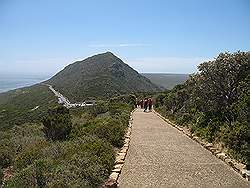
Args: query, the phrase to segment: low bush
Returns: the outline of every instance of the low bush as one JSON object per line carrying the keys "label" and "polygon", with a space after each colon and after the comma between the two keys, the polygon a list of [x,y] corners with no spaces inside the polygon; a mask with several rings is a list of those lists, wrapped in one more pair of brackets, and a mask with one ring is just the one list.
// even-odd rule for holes
{"label": "low bush", "polygon": [[69,187],[75,186],[82,187],[96,187],[100,185],[109,175],[112,169],[114,164],[114,160],[115,156],[111,146],[106,142],[99,139],[87,138],[84,140],[80,139],[78,140],[62,142],[55,142],[50,146],[44,149],[40,159],[34,161],[28,166],[18,171],[7,183],[7,187],[45,187],[45,185],[49,187],[54,187],[58,186]]}
{"label": "low bush", "polygon": [[67,139],[67,138],[70,133],[72,126],[71,118],[68,109],[62,106],[49,110],[48,116],[44,118],[43,118],[42,122],[44,126],[44,128],[43,130],[47,138],[53,140],[53,141],[58,140],[63,140]]}
{"label": "low bush", "polygon": [[3,182],[4,174],[3,175],[3,170],[0,166],[0,188]]}
{"label": "low bush", "polygon": [[[79,108],[78,111],[74,110],[69,110],[63,107],[59,107],[49,110],[47,116],[42,120],[43,125],[27,124],[21,127],[15,127],[7,134],[0,134],[2,138],[0,142],[0,157],[2,157],[1,166],[6,167],[10,165],[14,165],[14,176],[5,183],[6,187],[86,187],[99,187],[108,177],[114,165],[115,159],[114,147],[121,147],[123,144],[124,134],[129,121],[130,112],[133,108],[133,102],[126,104],[120,101],[118,103],[114,102],[100,102],[95,106],[84,108]],[[74,124],[71,123],[72,115],[75,122]],[[131,97],[123,98],[127,100]]]}
{"label": "low bush", "polygon": [[42,149],[43,149],[49,145],[50,144],[46,141],[45,140],[34,143],[32,146],[31,146],[25,150],[24,150],[18,154],[17,155],[14,163],[14,167],[19,170],[25,168],[29,165],[31,165],[34,161],[43,157],[42,154]]}
{"label": "low bush", "polygon": [[90,134],[94,135],[101,139],[103,139],[109,142],[114,146],[117,147],[121,147],[123,144],[124,140],[124,136],[126,128],[126,126],[122,124],[122,122],[117,119],[112,118],[108,117],[110,118],[101,118],[96,120],[92,122],[87,124],[85,131]]}

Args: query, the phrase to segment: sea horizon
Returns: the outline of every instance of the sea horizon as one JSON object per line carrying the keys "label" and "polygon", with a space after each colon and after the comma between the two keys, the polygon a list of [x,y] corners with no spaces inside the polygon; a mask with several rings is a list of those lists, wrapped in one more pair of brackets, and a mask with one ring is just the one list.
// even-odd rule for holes
{"label": "sea horizon", "polygon": [[40,83],[50,78],[51,76],[51,74],[38,73],[1,73],[0,76],[0,93],[3,93],[12,90],[25,87],[34,85],[35,84]]}

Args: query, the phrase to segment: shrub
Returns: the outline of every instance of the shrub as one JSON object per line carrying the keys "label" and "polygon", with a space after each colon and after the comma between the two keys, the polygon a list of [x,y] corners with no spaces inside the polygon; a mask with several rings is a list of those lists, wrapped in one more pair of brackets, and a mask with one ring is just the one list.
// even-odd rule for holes
{"label": "shrub", "polygon": [[62,106],[61,106],[54,109],[50,109],[48,113],[49,115],[45,118],[43,118],[42,122],[44,126],[44,128],[43,130],[45,134],[48,139],[52,139],[53,141],[58,140],[65,140],[68,136],[70,133],[72,126],[71,118],[69,114],[69,110],[66,108]]}
{"label": "shrub", "polygon": [[235,157],[238,159],[240,159],[247,164],[249,164],[250,162],[250,158],[249,160],[250,154],[250,142],[249,144],[250,136],[250,131],[248,122],[244,122],[240,123],[241,122],[235,122],[230,126],[226,124],[221,128],[221,132],[220,137],[221,135],[221,140],[224,142],[226,147],[229,148],[230,148],[230,153]]}
{"label": "shrub", "polygon": [[13,145],[9,140],[3,139],[5,140],[1,140],[0,145],[0,168],[5,168],[9,166],[13,163],[14,159],[15,151],[14,153]]}
{"label": "shrub", "polygon": [[21,126],[16,126],[7,132],[0,132],[0,138],[1,136],[0,145],[0,166],[5,167],[12,165],[13,165],[15,159],[17,155],[25,151],[30,149],[30,147],[33,147],[34,143],[45,141],[43,131],[42,133],[41,127],[40,125],[32,124],[25,124]]}
{"label": "shrub", "polygon": [[0,188],[3,182],[4,174],[3,175],[3,170],[0,166]]}
{"label": "shrub", "polygon": [[109,175],[112,169],[114,164],[115,156],[112,148],[110,144],[106,142],[96,138],[86,137],[85,141],[81,139],[71,141],[57,142],[52,143],[50,146],[43,149],[42,158],[40,159],[33,159],[33,162],[28,166],[23,168],[18,171],[14,175],[7,183],[7,187],[98,187]]}
{"label": "shrub", "polygon": [[11,179],[6,182],[6,186],[7,188],[11,188],[15,187],[22,188],[33,187],[37,187],[37,185],[35,175],[35,171],[33,167],[34,166],[28,166],[28,167],[20,171],[14,175]]}
{"label": "shrub", "polygon": [[86,127],[85,131],[90,134],[95,135],[99,138],[102,139],[109,141],[112,145],[117,147],[121,147],[123,144],[124,139],[123,139],[125,132],[126,126],[122,125],[122,123],[118,120],[120,119],[108,118],[101,118],[92,122]]}
{"label": "shrub", "polygon": [[190,122],[192,118],[190,114],[188,113],[185,113],[177,115],[180,116],[176,119],[176,123],[182,125],[183,125]]}
{"label": "shrub", "polygon": [[25,168],[29,165],[31,165],[34,161],[43,157],[42,154],[43,151],[41,150],[48,146],[49,143],[46,141],[38,141],[40,142],[33,143],[33,145],[18,154],[15,160],[14,165],[15,168],[20,170],[21,169]]}

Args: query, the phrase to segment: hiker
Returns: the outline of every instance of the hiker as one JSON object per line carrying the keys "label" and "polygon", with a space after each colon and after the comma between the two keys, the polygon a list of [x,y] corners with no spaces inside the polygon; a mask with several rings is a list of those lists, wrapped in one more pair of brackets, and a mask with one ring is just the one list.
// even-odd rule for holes
{"label": "hiker", "polygon": [[140,101],[137,101],[137,109],[140,105]]}
{"label": "hiker", "polygon": [[146,112],[148,107],[148,100],[149,99],[145,98],[144,103],[144,112]]}
{"label": "hiker", "polygon": [[140,106],[142,110],[143,108],[143,100],[140,100]]}
{"label": "hiker", "polygon": [[152,109],[152,99],[150,98],[148,99],[148,103],[149,111],[153,110]]}

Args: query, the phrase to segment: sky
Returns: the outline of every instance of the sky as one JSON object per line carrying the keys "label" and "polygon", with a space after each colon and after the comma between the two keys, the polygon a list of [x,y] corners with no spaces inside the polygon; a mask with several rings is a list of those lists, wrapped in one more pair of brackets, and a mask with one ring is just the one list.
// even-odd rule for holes
{"label": "sky", "polygon": [[250,0],[104,0],[21,0],[0,0],[0,73],[21,73],[44,74],[54,74],[65,66],[77,60],[81,60],[95,54],[111,51],[125,62],[140,72],[169,73],[192,73],[197,71],[196,66],[204,61],[213,60],[220,52],[250,51]]}

